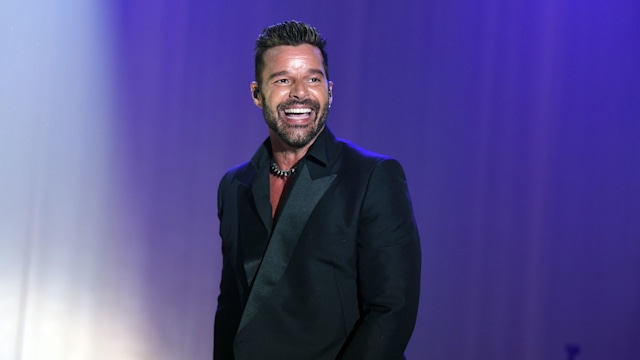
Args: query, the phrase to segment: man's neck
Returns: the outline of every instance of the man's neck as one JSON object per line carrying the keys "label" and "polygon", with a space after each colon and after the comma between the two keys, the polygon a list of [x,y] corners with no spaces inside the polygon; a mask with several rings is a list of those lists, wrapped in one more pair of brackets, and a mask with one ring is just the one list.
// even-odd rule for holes
{"label": "man's neck", "polygon": [[306,155],[310,148],[315,142],[324,129],[315,136],[308,144],[301,148],[294,148],[284,143],[276,133],[272,132],[269,133],[273,156],[273,160],[280,169],[287,170],[295,167],[302,158]]}

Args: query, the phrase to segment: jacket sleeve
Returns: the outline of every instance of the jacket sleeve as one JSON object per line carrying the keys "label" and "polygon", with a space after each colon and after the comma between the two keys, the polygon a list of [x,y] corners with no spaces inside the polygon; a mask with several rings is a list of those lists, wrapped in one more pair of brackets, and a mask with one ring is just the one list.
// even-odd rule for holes
{"label": "jacket sleeve", "polygon": [[403,354],[414,328],[419,300],[421,261],[420,242],[403,169],[399,163],[392,159],[385,159],[378,163],[370,176],[362,206],[359,224],[358,247],[358,295],[360,314],[360,319],[341,352],[340,359],[394,360],[404,358]]}
{"label": "jacket sleeve", "polygon": [[233,268],[229,263],[230,259],[231,245],[228,241],[230,236],[226,218],[231,215],[227,206],[234,205],[224,201],[228,195],[231,179],[228,172],[220,182],[218,190],[218,216],[220,220],[220,237],[222,241],[222,249],[223,263],[220,284],[220,292],[218,298],[218,303],[215,315],[214,332],[214,349],[213,360],[229,360],[233,359],[233,342],[239,319],[238,314],[241,314],[240,303],[240,296],[234,280],[235,276],[233,272]]}

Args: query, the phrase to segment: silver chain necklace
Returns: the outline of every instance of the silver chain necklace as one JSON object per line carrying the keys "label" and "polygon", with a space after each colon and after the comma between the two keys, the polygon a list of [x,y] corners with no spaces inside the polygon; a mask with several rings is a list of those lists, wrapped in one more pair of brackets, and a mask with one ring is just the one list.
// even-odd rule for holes
{"label": "silver chain necklace", "polygon": [[289,177],[295,173],[296,169],[296,167],[286,170],[281,170],[273,160],[271,160],[270,169],[271,173],[280,178],[285,178]]}

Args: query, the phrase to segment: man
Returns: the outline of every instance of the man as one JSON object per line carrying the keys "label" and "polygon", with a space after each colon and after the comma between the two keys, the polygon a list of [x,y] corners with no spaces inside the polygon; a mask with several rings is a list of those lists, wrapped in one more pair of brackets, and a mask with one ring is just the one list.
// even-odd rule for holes
{"label": "man", "polygon": [[250,161],[231,170],[221,180],[218,192],[218,202],[223,258],[223,268],[215,324],[214,359],[219,360],[244,360],[401,359],[414,327],[417,312],[420,282],[420,245],[403,170],[397,161],[368,151],[335,137],[325,125],[332,99],[332,83],[329,78],[325,41],[312,26],[292,20],[266,28],[257,39],[255,59],[255,80],[251,85],[253,101],[262,110],[270,134]]}

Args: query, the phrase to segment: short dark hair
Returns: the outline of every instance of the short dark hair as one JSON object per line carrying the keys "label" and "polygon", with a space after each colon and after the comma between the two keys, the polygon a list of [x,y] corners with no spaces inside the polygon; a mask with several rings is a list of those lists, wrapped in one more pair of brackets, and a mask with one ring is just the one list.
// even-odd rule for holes
{"label": "short dark hair", "polygon": [[323,64],[325,75],[329,80],[328,63],[328,57],[325,49],[326,39],[313,27],[303,22],[292,20],[273,25],[266,28],[261,32],[256,41],[255,52],[255,79],[259,86],[261,85],[261,75],[264,68],[264,52],[269,49],[278,46],[284,45],[295,46],[305,44],[309,44],[316,47],[321,51],[323,58]]}

